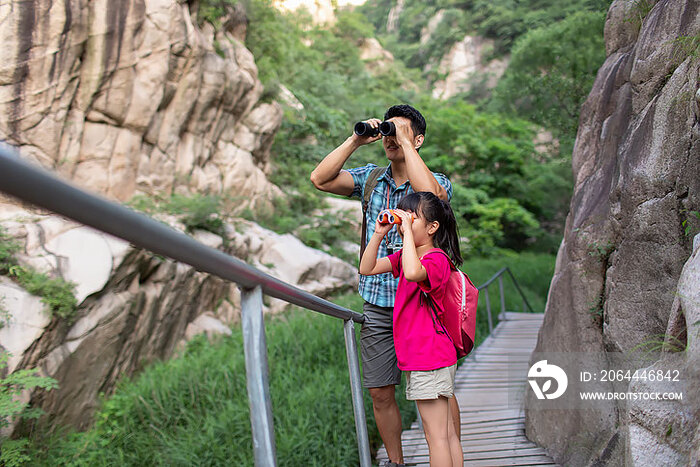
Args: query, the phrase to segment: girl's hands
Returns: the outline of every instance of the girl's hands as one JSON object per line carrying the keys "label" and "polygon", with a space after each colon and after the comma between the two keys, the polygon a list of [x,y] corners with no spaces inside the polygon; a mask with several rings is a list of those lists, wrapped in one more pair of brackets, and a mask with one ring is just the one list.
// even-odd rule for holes
{"label": "girl's hands", "polygon": [[394,224],[386,224],[380,223],[378,219],[375,222],[375,228],[374,233],[378,235],[382,238],[393,228]]}
{"label": "girl's hands", "polygon": [[393,211],[401,220],[401,224],[404,234],[408,229],[410,232],[414,217],[412,213],[403,210],[397,209]]}

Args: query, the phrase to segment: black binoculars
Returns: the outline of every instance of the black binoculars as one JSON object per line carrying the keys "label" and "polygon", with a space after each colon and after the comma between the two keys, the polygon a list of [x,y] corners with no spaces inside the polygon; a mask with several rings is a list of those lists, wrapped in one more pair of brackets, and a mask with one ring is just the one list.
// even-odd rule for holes
{"label": "black binoculars", "polygon": [[384,136],[392,136],[396,134],[396,128],[394,123],[390,121],[384,121],[376,128],[374,128],[366,122],[362,121],[355,124],[354,131],[358,136],[372,137],[376,136],[380,133]]}

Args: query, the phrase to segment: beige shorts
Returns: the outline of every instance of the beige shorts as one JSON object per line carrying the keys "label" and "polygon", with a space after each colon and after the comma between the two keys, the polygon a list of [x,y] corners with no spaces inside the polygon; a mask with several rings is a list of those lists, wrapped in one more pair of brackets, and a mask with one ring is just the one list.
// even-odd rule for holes
{"label": "beige shorts", "polygon": [[425,371],[409,371],[405,372],[407,382],[406,391],[406,400],[423,400],[436,399],[441,396],[449,398],[454,396],[455,377],[457,365],[454,365],[433,370]]}

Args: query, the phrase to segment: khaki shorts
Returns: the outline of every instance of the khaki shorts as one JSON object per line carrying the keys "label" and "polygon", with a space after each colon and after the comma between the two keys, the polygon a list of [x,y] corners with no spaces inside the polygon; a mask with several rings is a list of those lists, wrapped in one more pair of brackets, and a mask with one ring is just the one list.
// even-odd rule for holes
{"label": "khaki shorts", "polygon": [[457,364],[433,370],[425,371],[405,371],[407,383],[406,390],[406,400],[425,400],[436,399],[441,396],[450,398],[454,396],[455,377]]}

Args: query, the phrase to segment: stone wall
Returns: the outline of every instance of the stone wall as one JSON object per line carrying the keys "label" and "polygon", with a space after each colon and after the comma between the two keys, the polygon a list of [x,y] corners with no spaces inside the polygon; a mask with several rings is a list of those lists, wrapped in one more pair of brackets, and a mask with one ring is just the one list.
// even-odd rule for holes
{"label": "stone wall", "polygon": [[[700,58],[684,45],[700,34],[700,3],[696,0],[670,0],[657,2],[640,24],[638,1],[615,0],[609,10],[605,30],[607,58],[582,109],[573,158],[575,188],[547,302],[543,326],[538,337],[537,352],[626,352],[673,333],[687,346],[681,356],[685,362],[685,374],[697,385],[697,302],[678,298],[698,295],[697,251],[692,259],[692,239],[682,227],[692,211],[700,211]],[[531,396],[526,400],[527,436],[545,447],[557,462],[568,465],[677,465],[698,457],[698,398],[693,399],[692,385],[686,385],[686,400],[669,410],[620,402],[601,402],[599,410],[543,410]],[[664,357],[658,348],[653,354],[658,360]],[[684,280],[679,281],[685,264]]]}

